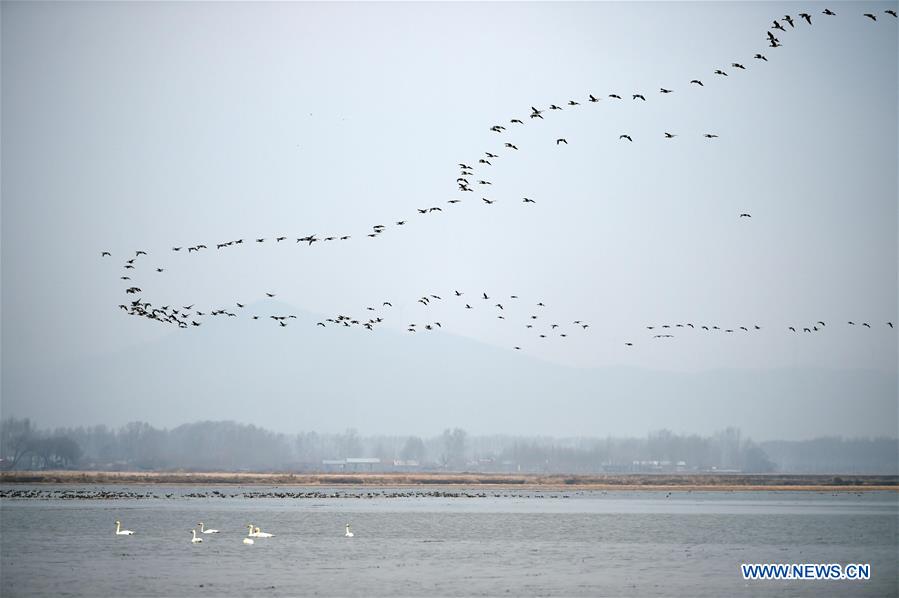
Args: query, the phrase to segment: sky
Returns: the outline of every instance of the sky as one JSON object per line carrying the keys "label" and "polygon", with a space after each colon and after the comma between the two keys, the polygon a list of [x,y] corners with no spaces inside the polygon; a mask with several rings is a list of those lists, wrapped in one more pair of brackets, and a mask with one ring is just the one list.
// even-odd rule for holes
{"label": "sky", "polygon": [[[265,291],[306,317],[285,331],[302,340],[322,318],[392,302],[376,335],[402,336],[398,355],[429,350],[406,325],[442,321],[440,333],[506,351],[564,368],[616,368],[695,375],[723,371],[864,371],[893,381],[886,392],[896,395],[897,355],[897,289],[897,25],[884,11],[897,3],[828,3],[838,16],[825,17],[820,3],[24,3],[2,3],[2,364],[4,412],[26,416],[40,377],[77,377],[82,361],[101,363],[160,342],[181,356],[203,330],[180,330],[122,313],[124,260],[146,249],[133,276],[145,299],[160,304],[224,307],[244,302],[266,316]],[[167,374],[163,357],[156,363],[94,390],[115,397]],[[761,330],[731,335],[678,330],[674,339],[655,339],[647,326],[684,323]],[[469,178],[493,183],[466,194],[457,190],[458,163],[476,164],[486,151],[500,155]],[[813,19],[779,34],[783,47],[769,48],[765,39],[773,18],[808,10]],[[53,423],[104,421],[103,411],[75,408]],[[525,322],[559,323],[569,336],[540,339]],[[297,236],[352,235],[346,242],[296,244]],[[232,343],[252,343],[253,327],[233,326]],[[170,250],[200,243],[214,248],[198,255]],[[42,415],[52,420],[56,398],[43,396]],[[484,292],[506,304],[502,321],[493,301],[474,300]],[[821,320],[828,323],[815,334],[790,333]],[[246,244],[217,252],[215,243],[239,238]],[[897,429],[895,406],[877,415]],[[432,293],[444,298],[425,308],[416,299]],[[381,236],[366,238],[373,224],[389,225]],[[543,120],[527,118],[532,105],[545,110]],[[177,409],[155,417],[180,424]],[[443,211],[420,216],[415,209],[433,206]],[[564,417],[552,432],[566,433]],[[840,432],[834,420],[822,431]]]}

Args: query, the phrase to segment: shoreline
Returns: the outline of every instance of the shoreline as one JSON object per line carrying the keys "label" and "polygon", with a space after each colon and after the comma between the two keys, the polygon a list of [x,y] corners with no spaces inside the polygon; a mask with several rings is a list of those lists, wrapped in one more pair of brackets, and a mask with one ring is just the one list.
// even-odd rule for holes
{"label": "shoreline", "polygon": [[831,492],[899,491],[899,475],[745,474],[595,474],[589,475],[535,474],[420,473],[303,473],[196,472],[75,471],[61,470],[57,471],[0,471],[0,484],[21,485],[106,485],[113,484],[158,485],[363,487],[410,487],[421,488],[447,486],[537,490],[706,491],[825,491]]}

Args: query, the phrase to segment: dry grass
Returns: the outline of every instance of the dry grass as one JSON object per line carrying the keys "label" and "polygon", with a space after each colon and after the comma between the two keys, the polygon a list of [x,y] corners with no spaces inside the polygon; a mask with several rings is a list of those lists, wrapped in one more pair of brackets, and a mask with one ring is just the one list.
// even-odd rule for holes
{"label": "dry grass", "polygon": [[208,472],[117,472],[95,471],[16,471],[0,473],[0,483],[15,484],[144,484],[326,486],[359,486],[406,487],[449,486],[547,489],[648,490],[745,491],[749,490],[806,491],[848,491],[899,490],[899,476],[747,474],[618,474],[572,475],[445,473],[351,473],[317,474]]}

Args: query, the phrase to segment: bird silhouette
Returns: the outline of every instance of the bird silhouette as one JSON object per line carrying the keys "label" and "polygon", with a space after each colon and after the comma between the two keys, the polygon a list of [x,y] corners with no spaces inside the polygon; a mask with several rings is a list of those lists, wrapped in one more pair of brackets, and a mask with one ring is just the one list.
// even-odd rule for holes
{"label": "bird silhouette", "polygon": [[810,14],[806,13],[800,13],[799,16],[805,20],[806,20],[809,25],[811,25],[811,18]]}
{"label": "bird silhouette", "polygon": [[752,217],[751,214],[747,213],[742,213],[738,216],[741,218],[750,218]]}
{"label": "bird silhouette", "polygon": [[791,27],[794,27],[794,23],[790,15],[786,15],[785,14],[784,19]]}
{"label": "bird silhouette", "polygon": [[632,99],[635,100],[640,99],[644,101],[645,102],[646,101],[644,96],[641,94],[633,94]]}
{"label": "bird silhouette", "polygon": [[568,144],[567,140],[563,138],[560,138],[556,140],[556,144],[558,145],[562,143],[566,144],[566,145]]}
{"label": "bird silhouette", "polygon": [[876,21],[876,16],[870,13],[864,13],[863,17],[864,16],[869,18],[873,21]]}
{"label": "bird silhouette", "polygon": [[660,93],[666,94],[671,93],[674,91],[669,89],[664,88],[660,88]]}
{"label": "bird silhouette", "polygon": [[665,138],[670,139],[672,139],[677,136],[676,134],[672,134],[667,132],[664,133]]}
{"label": "bird silhouette", "polygon": [[619,140],[625,139],[632,142],[633,141],[631,137],[630,136],[626,134],[623,134],[619,136]]}
{"label": "bird silhouette", "polygon": [[768,59],[764,56],[764,55],[756,53],[754,57],[756,59],[762,60],[767,62]]}

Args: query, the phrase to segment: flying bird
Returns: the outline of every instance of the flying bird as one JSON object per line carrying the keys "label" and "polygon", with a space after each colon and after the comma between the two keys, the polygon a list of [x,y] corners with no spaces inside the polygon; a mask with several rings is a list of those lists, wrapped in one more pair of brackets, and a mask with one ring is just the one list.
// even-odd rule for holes
{"label": "flying bird", "polygon": [[737,63],[733,63],[730,65],[734,68],[738,68],[744,70],[745,70],[746,67],[741,64]]}
{"label": "flying bird", "polygon": [[714,71],[714,74],[716,74],[724,76],[728,76],[727,73],[722,70],[718,69]]}
{"label": "flying bird", "polygon": [[674,91],[669,89],[664,88],[660,88],[660,93],[666,94],[671,93]]}
{"label": "flying bird", "polygon": [[556,144],[558,145],[562,143],[568,144],[567,140],[563,138],[560,138],[556,140]]}
{"label": "flying bird", "polygon": [[756,53],[754,57],[756,59],[761,59],[759,60],[767,61],[767,59],[764,55]]}
{"label": "flying bird", "polygon": [[641,94],[633,94],[632,99],[635,100],[640,99],[644,101],[646,101],[644,96]]}
{"label": "flying bird", "polygon": [[718,138],[718,136],[717,134],[713,134],[707,133],[703,135],[703,137],[711,139],[714,138]]}
{"label": "flying bird", "polygon": [[870,18],[872,21],[876,21],[876,16],[870,13],[865,13],[863,16]]}
{"label": "flying bird", "polygon": [[677,136],[676,134],[672,134],[668,132],[665,132],[664,134],[666,139],[671,139]]}
{"label": "flying bird", "polygon": [[811,25],[811,18],[810,14],[806,13],[800,13],[799,16],[807,21],[808,24]]}
{"label": "flying bird", "polygon": [[742,213],[738,216],[741,218],[750,218],[752,217],[751,214],[747,213]]}
{"label": "flying bird", "polygon": [[691,84],[696,84],[700,86],[704,86],[703,83],[699,80],[698,80],[695,79],[690,81]]}
{"label": "flying bird", "polygon": [[794,27],[794,23],[790,15],[786,15],[785,14],[784,19],[791,27]]}
{"label": "flying bird", "polygon": [[105,257],[107,256],[111,257],[111,253],[107,251],[103,251],[101,254],[101,257]]}
{"label": "flying bird", "polygon": [[524,198],[523,199],[523,203],[536,203],[535,200],[530,199],[526,197]]}
{"label": "flying bird", "polygon": [[823,14],[833,16],[837,14],[829,9],[825,9],[822,13]]}
{"label": "flying bird", "polygon": [[631,137],[630,136],[626,134],[623,134],[619,136],[619,140],[626,139],[631,142],[633,141]]}

